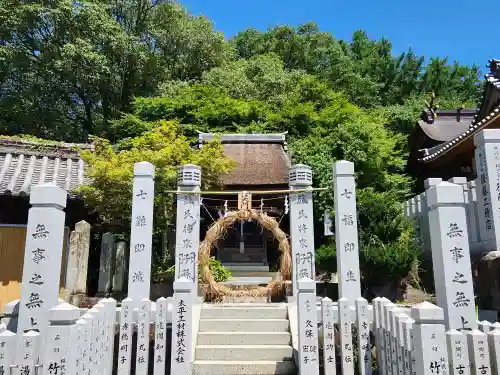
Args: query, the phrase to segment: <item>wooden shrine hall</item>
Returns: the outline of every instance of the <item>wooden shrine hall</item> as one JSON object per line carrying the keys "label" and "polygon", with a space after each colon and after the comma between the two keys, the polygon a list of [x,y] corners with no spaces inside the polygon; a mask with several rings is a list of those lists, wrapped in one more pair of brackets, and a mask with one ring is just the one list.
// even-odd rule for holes
{"label": "wooden shrine hall", "polygon": [[478,109],[439,110],[431,104],[423,111],[418,125],[408,141],[409,153],[407,168],[407,172],[416,179],[416,194],[424,191],[424,181],[428,178],[440,178],[447,180],[453,177],[465,177],[469,180],[475,178],[474,141],[474,135],[485,129],[491,129],[500,128],[500,60],[489,60],[489,73],[485,75],[485,80],[482,100]]}
{"label": "wooden shrine hall", "polygon": [[[256,191],[285,190],[289,188],[289,169],[291,164],[286,141],[286,134],[224,134],[220,136],[225,155],[233,159],[237,165],[232,171],[222,177],[223,190],[232,191]],[[226,238],[219,243],[212,253],[228,268],[235,271],[240,270],[262,272],[270,271],[277,264],[279,253],[273,236],[265,230],[261,229],[258,223],[249,222],[235,224],[231,231],[228,231]],[[223,195],[203,196],[201,235],[202,241],[211,224],[226,212],[238,209],[238,195]],[[275,217],[280,223],[280,227],[289,234],[289,220],[286,214],[286,202],[288,198],[285,193],[273,195],[253,193],[251,197],[251,208],[261,210],[269,215]],[[216,135],[209,133],[199,133],[199,148],[203,147],[204,143],[213,139]]]}

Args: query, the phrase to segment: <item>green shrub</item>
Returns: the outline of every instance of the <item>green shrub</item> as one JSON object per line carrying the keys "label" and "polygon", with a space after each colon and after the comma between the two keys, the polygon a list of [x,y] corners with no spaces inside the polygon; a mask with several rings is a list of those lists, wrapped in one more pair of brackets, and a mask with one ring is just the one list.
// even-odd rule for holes
{"label": "green shrub", "polygon": [[365,245],[360,253],[360,264],[365,285],[386,285],[404,279],[410,272],[415,261],[419,256],[419,250],[413,243],[402,240],[386,243],[381,242],[378,238],[373,237],[371,241]]}
{"label": "green shrub", "polygon": [[315,256],[316,272],[319,273],[326,272],[330,274],[337,272],[337,266],[336,251],[335,242],[336,241],[332,240],[320,246],[316,251]]}
{"label": "green shrub", "polygon": [[216,282],[223,282],[228,280],[232,275],[231,271],[226,268],[221,264],[219,260],[215,259],[215,257],[211,257],[209,261],[209,268]]}
{"label": "green shrub", "polygon": [[[152,276],[153,282],[157,283],[161,281],[162,277],[175,277],[175,265],[171,265],[170,259],[157,257],[153,263]],[[209,268],[216,282],[223,282],[228,280],[232,275],[230,271],[221,264],[221,262],[213,257],[211,257],[209,261]],[[199,277],[201,280],[201,276],[199,272]]]}

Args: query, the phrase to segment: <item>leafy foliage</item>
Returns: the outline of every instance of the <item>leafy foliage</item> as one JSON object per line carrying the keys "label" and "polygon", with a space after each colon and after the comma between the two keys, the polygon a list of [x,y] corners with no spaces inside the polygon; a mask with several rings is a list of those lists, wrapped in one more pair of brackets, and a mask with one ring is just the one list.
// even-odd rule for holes
{"label": "leafy foliage", "polygon": [[[293,27],[285,25],[271,28],[264,32],[248,28],[227,42],[207,18],[190,15],[177,1],[143,0],[59,0],[38,2],[3,0],[0,4],[0,135],[18,135],[24,133],[38,137],[76,142],[95,140],[96,152],[83,151],[92,184],[79,190],[88,206],[106,222],[125,228],[129,225],[133,164],[138,161],[150,161],[156,166],[155,197],[155,238],[174,220],[173,197],[164,192],[176,188],[176,166],[190,162],[202,166],[204,187],[217,186],[219,175],[230,170],[232,162],[224,157],[220,143],[214,142],[196,151],[192,147],[200,131],[220,133],[248,132],[287,132],[294,162],[313,166],[315,186],[331,186],[331,166],[336,161],[344,159],[355,162],[362,261],[366,278],[397,277],[405,273],[415,252],[411,229],[401,216],[399,203],[412,191],[412,180],[404,174],[408,135],[412,133],[425,100],[432,92],[441,108],[474,107],[480,96],[479,68],[440,58],[418,56],[411,50],[396,56],[388,39],[371,40],[363,30],[357,30],[349,41],[338,40],[311,23]],[[318,234],[316,239],[318,269],[332,272],[335,268],[335,246]],[[332,190],[315,195],[316,225],[325,211],[333,212]],[[228,277],[221,269],[220,278]],[[214,270],[220,269],[213,259]]]}
{"label": "leafy foliage", "polygon": [[[173,278],[175,274],[175,265],[172,265],[172,260],[168,258],[161,258],[157,257],[153,263],[153,267],[152,278],[154,282],[161,282],[162,276],[167,275]],[[224,282],[228,280],[232,275],[230,270],[223,266],[221,262],[213,257],[211,257],[208,264],[211,272],[216,282]],[[202,275],[199,271],[199,278],[201,279]]]}
{"label": "leafy foliage", "polygon": [[174,215],[173,208],[174,199],[172,195],[164,192],[176,189],[177,173],[177,167],[184,164],[191,163],[201,166],[203,175],[203,187],[207,188],[218,184],[219,175],[230,170],[234,162],[224,156],[222,146],[215,141],[208,144],[200,150],[196,150],[191,147],[186,138],[179,134],[178,124],[173,121],[161,121],[152,125],[152,129],[135,138],[130,139],[125,149],[115,149],[107,139],[95,139],[95,152],[86,150],[81,153],[88,166],[87,175],[93,183],[79,189],[87,205],[97,213],[103,221],[124,227],[128,227],[131,214],[131,197],[133,177],[133,166],[136,162],[147,161],[155,165],[155,229],[160,232],[173,222]]}
{"label": "leafy foliage", "polygon": [[205,18],[191,16],[177,3],[168,1],[128,0],[73,1],[59,0],[48,2],[24,2],[5,0],[0,3],[0,99],[0,132],[6,134],[25,133],[62,140],[86,140],[90,134],[104,135],[109,121],[120,117],[122,112],[127,112],[134,96],[154,94],[164,80],[199,78],[203,71],[218,65],[232,56],[231,48],[220,33],[214,31],[211,22]]}

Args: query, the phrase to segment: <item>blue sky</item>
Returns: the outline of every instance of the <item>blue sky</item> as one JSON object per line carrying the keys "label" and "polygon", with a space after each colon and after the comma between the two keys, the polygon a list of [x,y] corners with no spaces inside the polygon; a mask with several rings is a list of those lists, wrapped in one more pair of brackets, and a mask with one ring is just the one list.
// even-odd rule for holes
{"label": "blue sky", "polygon": [[214,21],[215,27],[229,37],[250,26],[264,31],[270,26],[285,24],[296,26],[309,21],[315,21],[322,31],[331,32],[336,38],[350,40],[353,32],[360,28],[366,30],[370,38],[377,39],[384,37],[392,42],[395,53],[405,52],[410,45],[417,55],[447,57],[450,61],[457,60],[465,64],[477,63],[484,73],[489,58],[500,58],[500,43],[498,43],[498,30],[495,26],[496,7],[491,1],[479,0],[472,1],[468,0],[359,0],[355,1],[321,0],[310,0],[306,1],[290,0],[181,0],[182,4],[194,14],[202,14]]}

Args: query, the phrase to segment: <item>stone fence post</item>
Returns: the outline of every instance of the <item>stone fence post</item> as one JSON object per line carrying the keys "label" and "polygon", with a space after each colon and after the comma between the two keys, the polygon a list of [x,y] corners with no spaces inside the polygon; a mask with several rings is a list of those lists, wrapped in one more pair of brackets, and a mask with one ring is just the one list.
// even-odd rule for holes
{"label": "stone fence post", "polygon": [[202,175],[200,167],[192,164],[188,164],[178,168],[178,187],[177,202],[176,231],[175,262],[175,279],[185,278],[192,281],[194,284],[192,291],[193,295],[197,295],[198,291],[198,253],[200,237],[200,219],[201,195],[191,193],[200,191]]}
{"label": "stone fence post", "polygon": [[444,318],[446,329],[472,329],[477,327],[469,247],[463,188],[458,185],[443,182],[427,191],[427,203],[429,210],[429,222],[431,230],[431,237],[433,268],[437,302],[444,311]]}
{"label": "stone fence post", "polygon": [[21,293],[17,332],[21,334],[29,329],[38,329],[41,334],[45,332],[49,322],[49,309],[56,306],[58,302],[65,218],[64,208],[66,208],[67,192],[53,184],[41,184],[33,187],[30,198],[31,207],[28,214],[28,218]]}
{"label": "stone fence post", "polygon": [[444,315],[442,309],[426,301],[411,308],[410,312],[411,318],[415,321],[412,327],[413,348],[415,363],[414,373],[420,375],[434,375],[448,372],[447,350],[444,325],[442,324]]}
{"label": "stone fence post", "polygon": [[315,281],[309,278],[303,278],[298,281],[297,307],[298,321],[298,340],[299,374],[319,375],[318,329],[318,317],[316,305],[316,288]]}
{"label": "stone fence post", "polygon": [[49,311],[51,325],[49,326],[45,339],[43,361],[43,375],[52,375],[56,373],[63,372],[70,374],[75,374],[79,371],[77,369],[78,361],[78,351],[74,348],[80,343],[77,343],[78,329],[76,322],[80,317],[80,309],[67,303],[63,303],[53,308]]}
{"label": "stone fence post", "polygon": [[[304,278],[309,278],[315,282],[315,257],[314,234],[313,209],[313,201],[312,190],[306,192],[290,193],[290,225],[292,256],[293,263],[292,270],[292,277],[293,295],[296,295],[298,291],[298,282]],[[289,172],[289,184],[291,190],[306,189],[311,188],[312,184],[312,170],[310,166],[299,164],[292,167]]]}
{"label": "stone fence post", "polygon": [[193,353],[191,343],[194,338],[192,322],[194,297],[193,295],[194,283],[192,279],[180,278],[174,282],[173,308],[172,313],[173,317],[172,322],[171,369],[171,374],[180,375],[192,375],[193,363]]}

